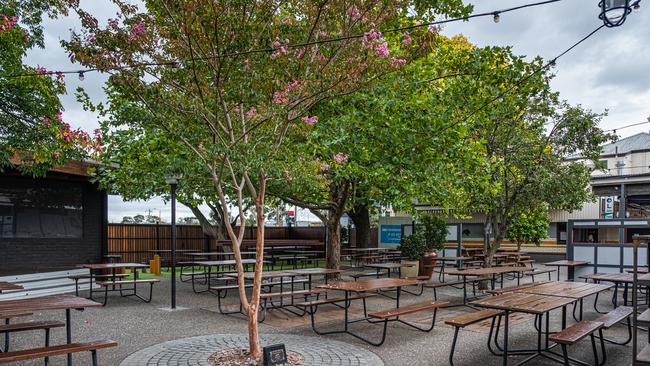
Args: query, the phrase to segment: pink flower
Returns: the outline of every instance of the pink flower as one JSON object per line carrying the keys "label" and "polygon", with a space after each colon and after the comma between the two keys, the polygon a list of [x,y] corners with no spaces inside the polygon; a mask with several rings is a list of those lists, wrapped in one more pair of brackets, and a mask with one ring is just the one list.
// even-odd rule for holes
{"label": "pink flower", "polygon": [[101,134],[101,130],[99,129],[95,129],[94,132],[95,137],[100,138],[100,140],[102,136]]}
{"label": "pink flower", "polygon": [[45,74],[46,73],[46,69],[44,67],[40,66],[38,66],[35,70],[36,74],[41,75]]}
{"label": "pink flower", "polygon": [[301,49],[296,50],[294,54],[294,56],[296,59],[300,59],[303,55],[305,51],[304,48],[299,48]]}
{"label": "pink flower", "polygon": [[58,112],[55,117],[56,120],[60,122],[62,121],[62,112]]}
{"label": "pink flower", "polygon": [[273,95],[273,103],[276,104],[288,104],[289,101],[287,93],[283,91],[275,91]]}
{"label": "pink flower", "polygon": [[438,27],[435,25],[429,25],[428,30],[430,33],[434,33],[435,34],[439,32],[439,27]]}
{"label": "pink flower", "polygon": [[385,57],[389,56],[390,52],[388,48],[388,46],[387,42],[381,42],[375,49],[375,54],[379,57]]}
{"label": "pink flower", "polygon": [[380,39],[381,39],[382,35],[380,32],[375,31],[374,24],[373,25],[371,29],[371,30],[365,33],[362,39],[362,43],[369,49],[373,49],[374,48],[374,44]]}
{"label": "pink flower", "polygon": [[255,116],[256,112],[256,108],[254,107],[253,107],[249,109],[249,110],[246,114],[247,119],[251,119]]}
{"label": "pink flower", "polygon": [[327,163],[322,163],[319,168],[321,172],[326,172],[330,169],[330,165]]}
{"label": "pink flower", "polygon": [[53,157],[57,159],[59,158],[61,154],[60,153],[59,151],[55,151],[54,153],[53,151]]}
{"label": "pink flower", "polygon": [[348,7],[347,13],[352,19],[353,20],[358,20],[361,16],[361,14],[357,7],[354,5],[349,8]]}
{"label": "pink flower", "polygon": [[65,75],[61,72],[60,71],[56,72],[56,77],[58,81],[63,82],[64,80]]}
{"label": "pink flower", "polygon": [[310,117],[306,116],[304,116],[300,119],[308,125],[312,125],[318,121],[318,117],[315,115]]}
{"label": "pink flower", "polygon": [[348,156],[342,153],[338,153],[333,157],[334,161],[340,164],[344,163],[348,161]]}
{"label": "pink flower", "polygon": [[47,117],[42,117],[41,122],[42,120],[42,123],[48,126],[51,125],[51,119]]}
{"label": "pink flower", "polygon": [[119,19],[109,19],[108,22],[109,26],[113,28],[116,28],[119,24]]}
{"label": "pink flower", "polygon": [[233,108],[234,113],[239,114],[240,112],[240,108],[238,105]]}
{"label": "pink flower", "polygon": [[408,31],[404,32],[402,40],[402,45],[406,46],[410,44],[412,40]]}
{"label": "pink flower", "polygon": [[399,58],[395,57],[392,57],[391,62],[390,60],[391,65],[397,67],[402,66],[408,62],[404,59]]}
{"label": "pink flower", "polygon": [[319,31],[319,35],[322,37],[323,37],[327,36],[327,32],[323,31]]}
{"label": "pink flower", "polygon": [[133,26],[132,31],[135,35],[141,35],[145,33],[145,27],[144,23],[140,22]]}

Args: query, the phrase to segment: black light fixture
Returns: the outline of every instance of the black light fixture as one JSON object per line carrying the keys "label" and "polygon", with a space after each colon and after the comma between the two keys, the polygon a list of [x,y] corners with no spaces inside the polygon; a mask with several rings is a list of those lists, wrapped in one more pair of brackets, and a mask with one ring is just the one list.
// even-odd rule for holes
{"label": "black light fixture", "polygon": [[633,10],[630,4],[630,0],[601,0],[599,4],[601,11],[599,18],[604,21],[605,26],[612,28],[622,25],[625,21],[628,14]]}
{"label": "black light fixture", "polygon": [[165,179],[166,183],[170,185],[171,191],[171,260],[171,310],[176,309],[176,190],[178,182],[178,178],[171,176]]}

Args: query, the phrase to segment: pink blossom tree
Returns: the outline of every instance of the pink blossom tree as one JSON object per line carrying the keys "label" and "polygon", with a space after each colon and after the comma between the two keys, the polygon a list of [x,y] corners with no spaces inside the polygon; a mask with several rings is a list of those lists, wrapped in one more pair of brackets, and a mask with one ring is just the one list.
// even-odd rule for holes
{"label": "pink blossom tree", "polygon": [[[72,60],[112,74],[108,83],[109,103],[104,110],[111,119],[104,129],[111,130],[125,144],[156,140],[174,153],[159,160],[183,176],[182,184],[202,186],[208,181],[217,197],[227,224],[234,217],[239,217],[239,227],[226,226],[237,264],[240,302],[248,318],[249,350],[253,357],[261,358],[257,324],[263,263],[266,182],[289,179],[283,166],[277,163],[281,145],[290,128],[309,129],[318,121],[309,111],[319,102],[364,88],[387,73],[397,71],[409,61],[429,52],[436,37],[425,29],[409,30],[409,42],[402,42],[403,31],[384,36],[379,30],[415,25],[417,20],[432,20],[433,15],[465,15],[469,9],[456,0],[428,1],[255,1],[245,2],[196,0],[174,1],[167,0],[145,1],[147,9],[139,9],[120,0],[113,0],[120,10],[117,18],[101,24],[73,0],[69,3],[80,16],[83,28],[64,44]],[[240,251],[244,233],[246,201],[254,207],[257,231],[255,276],[250,297],[246,292]],[[336,160],[344,163],[347,157],[340,155]],[[129,161],[118,161],[122,167],[128,166]]]}

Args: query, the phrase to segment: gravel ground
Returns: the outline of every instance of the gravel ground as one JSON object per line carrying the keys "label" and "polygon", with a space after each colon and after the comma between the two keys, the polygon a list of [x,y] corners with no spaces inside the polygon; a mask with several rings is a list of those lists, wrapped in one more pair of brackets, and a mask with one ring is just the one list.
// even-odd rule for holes
{"label": "gravel ground", "polygon": [[[178,286],[178,305],[187,309],[171,312],[159,309],[169,305],[169,281],[164,280],[154,287],[154,299],[152,303],[146,304],[131,298],[121,298],[116,294],[110,295],[108,306],[79,312],[73,311],[73,340],[85,341],[99,339],[114,339],[120,344],[117,348],[99,351],[100,365],[118,365],[129,354],[158,343],[179,338],[220,333],[246,333],[246,321],[239,315],[226,316],[207,310],[216,306],[216,296],[207,293],[194,295],[189,284],[181,282]],[[431,333],[422,333],[397,324],[389,325],[387,341],[380,347],[373,347],[346,335],[331,336],[331,338],[352,344],[375,353],[384,360],[385,365],[447,365],[454,329],[444,325],[442,321],[449,310],[440,310],[437,326]],[[456,365],[501,365],[501,359],[490,354],[486,347],[487,333],[467,330],[460,333],[454,361]],[[536,343],[536,333],[532,326],[532,321],[522,320],[511,327],[511,347],[533,347]],[[318,339],[309,326],[293,321],[284,326],[272,326],[264,323],[260,325],[260,333],[286,333],[310,336],[316,343]],[[631,364],[631,345],[623,346],[607,345],[608,365]],[[12,336],[12,349],[42,346],[43,336],[38,333],[23,333]],[[569,349],[570,354],[592,364],[591,348],[588,339]],[[450,287],[438,291],[439,298],[455,302],[462,301],[462,291]],[[381,335],[376,326],[357,324],[353,326],[366,336],[377,338]],[[402,304],[420,302],[432,298],[432,293],[429,289],[422,296],[404,295]],[[64,320],[64,311],[35,314],[34,319]],[[606,335],[611,338],[624,339],[628,333],[624,326],[610,328]],[[384,298],[371,300],[369,307],[377,309],[391,307],[395,302]],[[65,343],[65,330],[56,328],[52,335],[52,344]],[[584,319],[593,319],[598,316],[592,309],[592,296],[585,304]],[[611,309],[611,291],[599,300],[600,309]],[[90,365],[90,359],[88,355],[75,356],[75,365]],[[50,366],[65,365],[65,357],[51,358]],[[552,325],[559,325],[561,312],[553,312],[551,318]],[[555,364],[537,358],[531,365],[547,365]],[[43,362],[26,363],[16,365],[39,365]],[[463,308],[454,308],[453,312],[468,311]],[[512,357],[512,363],[519,360],[524,357]],[[229,293],[232,302],[234,293]]]}

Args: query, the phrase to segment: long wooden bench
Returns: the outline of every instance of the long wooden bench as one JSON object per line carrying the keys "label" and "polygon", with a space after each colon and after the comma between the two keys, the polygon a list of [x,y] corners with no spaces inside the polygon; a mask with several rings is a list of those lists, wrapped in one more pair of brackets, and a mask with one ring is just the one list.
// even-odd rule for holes
{"label": "long wooden bench", "polygon": [[[82,274],[78,275],[72,275],[67,277],[75,282],[75,295],[79,297],[79,281],[83,279],[90,279],[90,274]],[[103,274],[93,275],[94,280],[105,279],[114,279],[123,278],[129,276],[129,274],[123,274],[117,273],[113,275],[111,274]],[[88,285],[93,286],[93,283]]]}
{"label": "long wooden bench", "polygon": [[[114,286],[119,286],[120,295],[123,297],[133,296],[137,297],[143,301],[147,303],[151,302],[152,298],[153,285],[161,281],[158,279],[139,279],[137,280],[131,280],[109,281],[101,281],[95,282],[100,286],[104,287],[105,291],[103,306],[107,305],[108,293],[109,287]],[[136,289],[136,284],[149,284],[149,297],[146,299],[138,295]],[[124,295],[123,292],[122,285],[133,285],[133,287],[125,290],[129,291],[131,290],[134,292]]]}
{"label": "long wooden bench", "polygon": [[102,349],[109,348],[117,346],[117,342],[109,340],[102,340],[85,343],[76,343],[52,346],[0,353],[0,363],[12,363],[22,361],[40,359],[46,359],[49,357],[64,355],[71,353],[91,352],[92,366],[98,366],[97,355],[97,350]]}
{"label": "long wooden bench", "polygon": [[[452,326],[455,328],[451,350],[449,356],[449,362],[451,366],[454,366],[453,358],[460,329],[465,327],[488,319],[492,319],[492,327],[493,329],[496,318],[502,316],[504,312],[499,310],[489,309],[482,310],[469,313],[452,318],[445,321],[445,324]],[[491,329],[487,344],[490,344],[492,333]]]}
{"label": "long wooden bench", "polygon": [[54,328],[63,327],[65,326],[65,323],[58,321],[32,321],[30,322],[8,324],[0,325],[0,334],[5,334],[5,341],[4,352],[8,352],[10,345],[10,334],[19,332],[39,330],[45,330],[45,347],[49,346],[50,336],[50,330]]}
{"label": "long wooden bench", "polygon": [[570,366],[570,360],[568,354],[567,346],[572,345],[589,336],[592,342],[592,350],[594,355],[595,365],[599,365],[597,350],[595,344],[595,332],[599,332],[601,341],[601,351],[603,355],[603,365],[606,358],[605,349],[602,334],[603,322],[591,321],[583,320],[568,327],[561,331],[550,336],[548,339],[561,345],[565,366]]}
{"label": "long wooden bench", "polygon": [[356,282],[359,278],[370,277],[381,277],[388,274],[388,271],[384,271],[382,270],[380,271],[363,271],[353,272],[343,273],[343,274],[353,278]]}
{"label": "long wooden bench", "polygon": [[[368,317],[376,319],[383,323],[383,331],[381,340],[377,343],[370,343],[376,346],[379,346],[384,343],[387,333],[387,325],[389,321],[397,321],[401,323],[423,332],[430,332],[434,327],[438,308],[444,307],[449,305],[449,301],[430,301],[422,303],[414,304],[397,308],[389,309],[371,313],[368,313]],[[400,316],[421,312],[428,310],[433,310],[432,322],[430,327],[424,328],[400,319]]]}
{"label": "long wooden bench", "polygon": [[[451,286],[462,285],[464,284],[464,281],[460,280],[455,280],[457,281],[452,281],[436,283],[424,283],[422,287],[427,288],[433,289],[434,293],[434,300],[437,301],[437,289],[439,288]],[[467,283],[472,282],[472,280],[468,280]]]}
{"label": "long wooden bench", "polygon": [[533,269],[535,270],[526,273],[527,276],[531,276],[534,283],[535,279],[535,276],[538,276],[544,274],[548,274],[549,281],[551,281],[551,273],[553,273],[557,271],[558,270],[552,269]]}
{"label": "long wooden bench", "polygon": [[[300,302],[295,304],[296,307],[311,308],[311,309],[316,308],[321,305],[330,304],[335,304],[340,302],[344,302],[346,301],[345,297],[331,297],[325,298],[315,300]],[[360,293],[353,296],[349,296],[347,300],[349,302],[353,300],[366,299],[366,298],[378,296],[378,294],[370,293]],[[349,304],[344,305],[348,306]]]}
{"label": "long wooden bench", "polygon": [[[603,340],[609,343],[620,345],[626,345],[631,341],[632,337],[632,331],[631,320],[630,318],[633,312],[633,307],[621,306],[595,319],[596,322],[603,322],[603,329],[606,330],[619,323],[626,319],[628,334],[628,338],[624,342],[620,342],[614,341],[610,339],[604,338]],[[600,336],[595,337],[600,339]]]}

